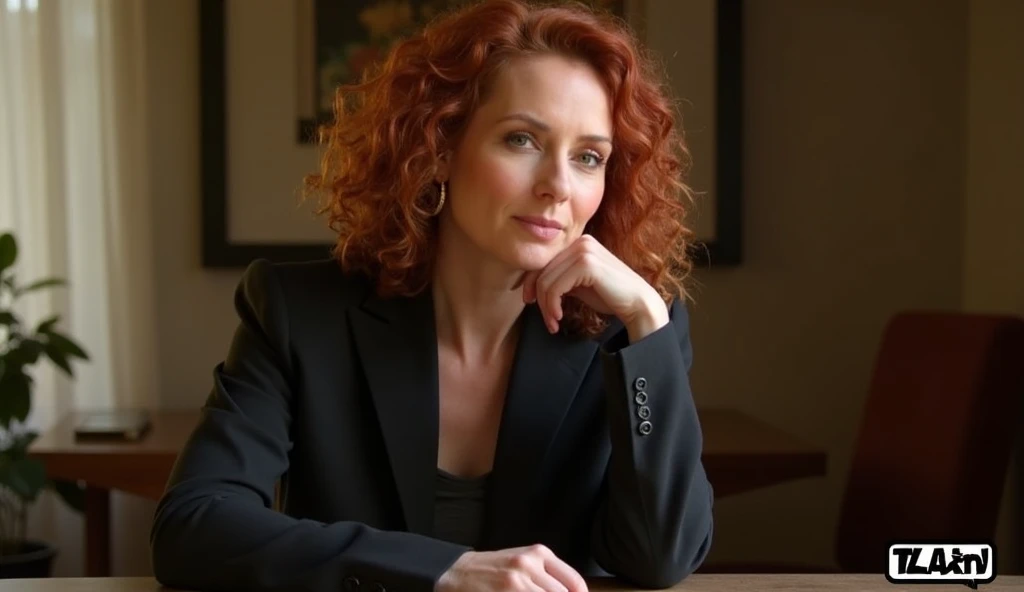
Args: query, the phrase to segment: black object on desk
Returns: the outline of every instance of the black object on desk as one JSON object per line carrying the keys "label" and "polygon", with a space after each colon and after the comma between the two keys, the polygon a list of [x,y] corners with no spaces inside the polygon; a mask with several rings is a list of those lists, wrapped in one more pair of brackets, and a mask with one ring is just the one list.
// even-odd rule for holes
{"label": "black object on desk", "polygon": [[135,441],[144,437],[151,427],[152,423],[150,413],[145,410],[109,410],[85,412],[80,413],[74,427],[75,437],[79,440],[100,440]]}

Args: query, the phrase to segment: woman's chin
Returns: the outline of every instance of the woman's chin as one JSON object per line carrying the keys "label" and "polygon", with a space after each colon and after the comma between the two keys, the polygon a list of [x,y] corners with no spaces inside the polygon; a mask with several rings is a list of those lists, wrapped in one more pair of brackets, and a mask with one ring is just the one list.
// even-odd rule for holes
{"label": "woman's chin", "polygon": [[558,251],[552,247],[548,246],[539,246],[535,245],[521,246],[517,246],[507,259],[514,268],[529,271],[542,270],[557,255]]}

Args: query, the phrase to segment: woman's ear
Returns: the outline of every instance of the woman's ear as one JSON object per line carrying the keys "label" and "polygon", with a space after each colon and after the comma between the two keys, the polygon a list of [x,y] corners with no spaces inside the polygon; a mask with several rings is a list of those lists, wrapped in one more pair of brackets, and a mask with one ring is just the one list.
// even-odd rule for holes
{"label": "woman's ear", "polygon": [[450,152],[445,152],[438,157],[436,168],[435,180],[439,183],[446,182],[450,176]]}

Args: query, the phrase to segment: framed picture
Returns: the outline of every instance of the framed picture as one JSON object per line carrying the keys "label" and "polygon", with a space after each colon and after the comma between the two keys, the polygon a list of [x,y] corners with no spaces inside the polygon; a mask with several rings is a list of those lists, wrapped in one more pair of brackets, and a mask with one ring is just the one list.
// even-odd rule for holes
{"label": "framed picture", "polygon": [[[366,65],[381,57],[395,40],[414,30],[439,9],[468,0],[199,0],[200,38],[202,222],[202,264],[209,268],[243,267],[256,257],[285,262],[329,257],[334,236],[313,212],[314,205],[301,200],[302,177],[318,169],[319,148],[311,142],[318,122],[329,121],[331,95],[336,84],[357,80]],[[687,141],[695,161],[690,182],[700,197],[691,222],[699,240],[692,251],[699,267],[733,266],[741,262],[741,147],[742,15],[741,0],[587,0],[624,17],[663,62],[678,102]]]}
{"label": "framed picture", "polygon": [[[475,0],[298,0],[295,5],[299,11],[298,24],[306,30],[300,30],[297,70],[300,74],[298,89],[301,104],[305,109],[298,121],[297,142],[315,143],[317,126],[333,120],[332,106],[335,89],[340,85],[358,82],[367,66],[384,58],[393,45],[402,38],[414,33],[432,18],[444,11],[471,3]],[[579,0],[584,3],[626,19],[626,0]]]}

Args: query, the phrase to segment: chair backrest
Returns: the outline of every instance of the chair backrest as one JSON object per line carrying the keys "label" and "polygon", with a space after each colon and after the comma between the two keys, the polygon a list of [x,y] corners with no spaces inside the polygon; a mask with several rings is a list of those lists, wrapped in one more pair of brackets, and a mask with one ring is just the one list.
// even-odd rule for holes
{"label": "chair backrest", "polygon": [[945,312],[903,312],[888,323],[878,355],[854,453],[839,522],[836,551],[839,565],[847,572],[884,573],[888,544],[895,539],[993,539],[1024,394],[1024,320],[1015,317]]}

